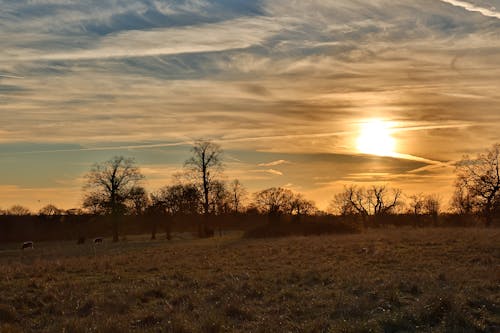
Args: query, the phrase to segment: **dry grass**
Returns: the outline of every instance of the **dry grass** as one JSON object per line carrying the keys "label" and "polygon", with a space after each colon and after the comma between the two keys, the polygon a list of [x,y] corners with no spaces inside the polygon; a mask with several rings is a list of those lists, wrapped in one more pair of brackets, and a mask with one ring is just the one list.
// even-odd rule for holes
{"label": "dry grass", "polygon": [[234,235],[204,240],[148,241],[137,238],[117,244],[105,244],[94,252],[91,245],[79,246],[73,243],[55,243],[35,244],[35,250],[22,252],[13,246],[0,249],[0,332],[42,331],[47,332],[124,332],[128,331],[173,332],[355,332],[500,332],[500,231],[481,229],[431,229],[421,230],[399,229],[371,231],[362,234],[253,240]]}

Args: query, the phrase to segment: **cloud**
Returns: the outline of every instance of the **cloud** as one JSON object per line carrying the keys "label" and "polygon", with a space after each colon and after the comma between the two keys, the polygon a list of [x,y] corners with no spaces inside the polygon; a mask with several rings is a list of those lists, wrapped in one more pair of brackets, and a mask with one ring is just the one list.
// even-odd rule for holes
{"label": "cloud", "polygon": [[[497,140],[500,127],[498,65],[500,22],[488,15],[497,13],[487,0],[453,1],[396,2],[387,0],[289,1],[284,0],[234,1],[191,0],[181,1],[90,1],[40,0],[5,2],[0,13],[0,115],[0,141],[5,145],[25,142],[46,143],[46,147],[17,146],[2,153],[12,170],[17,170],[18,177],[11,173],[0,181],[15,179],[18,184],[32,172],[19,166],[46,163],[44,173],[52,168],[64,173],[60,161],[76,159],[84,164],[104,160],[113,153],[133,155],[148,166],[148,176],[158,180],[169,173],[150,165],[150,158],[169,167],[180,165],[188,153],[188,144],[198,137],[211,137],[234,155],[238,163],[226,173],[245,179],[254,188],[296,183],[316,199],[334,187],[315,183],[315,177],[322,177],[322,182],[339,184],[347,179],[346,170],[353,174],[386,173],[435,182],[443,189],[451,184],[440,169],[450,170],[442,165],[460,158],[462,154],[477,151]],[[370,118],[381,118],[396,124],[393,132],[398,144],[396,160],[357,156],[355,144],[360,122]],[[269,162],[294,161],[286,166],[286,174],[281,177]],[[73,166],[63,164],[72,177],[79,174]],[[258,163],[265,170],[254,171]]]}
{"label": "cloud", "polygon": [[292,163],[289,161],[288,161],[280,159],[281,160],[278,160],[266,163],[262,163],[258,164],[258,166],[265,167],[277,166],[279,165]]}
{"label": "cloud", "polygon": [[254,170],[254,172],[261,173],[267,173],[272,175],[283,176],[283,173],[280,171],[273,169],[267,169],[263,170]]}
{"label": "cloud", "polygon": [[500,12],[497,12],[495,7],[487,8],[481,7],[471,3],[463,1],[453,0],[439,0],[441,1],[452,5],[458,7],[460,7],[468,11],[475,12],[479,13],[485,16],[500,19]]}
{"label": "cloud", "polygon": [[13,61],[24,61],[91,60],[102,59],[143,57],[180,54],[212,52],[246,48],[261,43],[264,39],[280,29],[281,25],[274,20],[264,18],[256,19],[246,19],[242,18],[220,23],[211,23],[199,26],[178,28],[164,28],[147,31],[134,30],[119,33],[102,38],[95,47],[82,50],[65,52],[33,52],[29,53],[23,50],[24,54],[19,50],[17,55],[8,57]]}

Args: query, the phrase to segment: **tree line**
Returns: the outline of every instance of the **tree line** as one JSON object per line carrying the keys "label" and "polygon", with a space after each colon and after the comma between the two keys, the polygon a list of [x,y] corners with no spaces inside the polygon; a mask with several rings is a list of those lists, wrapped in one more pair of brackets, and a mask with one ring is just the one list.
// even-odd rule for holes
{"label": "tree line", "polygon": [[[366,226],[377,226],[390,215],[401,214],[412,216],[413,225],[420,225],[424,220],[436,225],[443,206],[439,196],[420,193],[407,196],[399,189],[383,185],[362,186],[354,185],[346,185],[341,192],[334,195],[326,212],[319,210],[313,201],[307,200],[303,195],[281,187],[273,187],[256,192],[251,197],[241,182],[236,179],[230,182],[223,181],[224,159],[223,151],[219,145],[209,140],[199,140],[194,143],[191,149],[191,155],[185,162],[182,171],[175,175],[173,183],[149,194],[143,185],[144,176],[133,159],[120,156],[116,156],[107,161],[95,164],[85,176],[83,208],[64,211],[52,205],[45,206],[37,213],[42,216],[48,216],[68,214],[85,214],[109,216],[112,222],[114,240],[118,240],[118,226],[123,215],[154,216],[200,216],[199,233],[202,237],[207,231],[207,222],[209,217],[227,214],[253,213],[267,215],[270,222],[278,221],[284,216],[290,216],[292,221],[300,222],[303,216],[334,214],[347,220],[359,222]],[[495,144],[489,149],[473,158],[466,156],[456,164],[456,176],[455,189],[450,206],[453,213],[480,218],[489,227],[500,212],[500,173],[499,168],[500,144]],[[0,213],[6,215],[27,215],[31,212],[23,206],[15,205],[9,209]]]}

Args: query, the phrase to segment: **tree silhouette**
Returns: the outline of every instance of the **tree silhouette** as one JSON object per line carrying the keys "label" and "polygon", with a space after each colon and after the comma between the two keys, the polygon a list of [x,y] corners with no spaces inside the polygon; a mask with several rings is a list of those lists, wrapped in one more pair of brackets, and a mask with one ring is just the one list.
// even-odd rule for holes
{"label": "tree silhouette", "polygon": [[305,199],[303,195],[299,193],[300,194],[294,194],[292,199],[291,206],[291,214],[295,216],[295,221],[300,221],[301,217],[305,215],[310,215],[316,212],[318,210],[317,209],[314,202],[309,200]]}
{"label": "tree silhouette", "polygon": [[84,188],[87,192],[84,201],[84,205],[91,203],[106,215],[110,215],[112,219],[113,231],[113,241],[118,241],[118,220],[120,215],[123,215],[126,209],[126,201],[132,198],[133,193],[139,183],[144,177],[136,166],[133,159],[120,156],[116,156],[105,162],[99,164],[95,164],[86,176],[86,183]]}
{"label": "tree silhouette", "polygon": [[330,205],[331,209],[338,212],[343,216],[348,216],[357,215],[361,217],[364,223],[370,214],[370,202],[367,194],[365,189],[358,187],[354,185],[344,186],[344,190],[341,192],[336,194]]}
{"label": "tree silhouette", "polygon": [[234,213],[239,213],[240,209],[241,209],[242,201],[246,199],[247,194],[246,190],[238,179],[234,179],[230,184],[229,187],[230,201],[232,209]]}
{"label": "tree silhouette", "polygon": [[358,187],[354,185],[344,186],[344,191],[335,195],[334,199],[331,204],[331,207],[345,215],[349,215],[353,214],[361,217],[365,224],[370,216],[371,216],[376,224],[382,216],[393,213],[402,203],[401,201],[402,191],[398,189],[391,189],[384,185],[374,185],[368,188]]}
{"label": "tree silhouette", "polygon": [[185,161],[185,165],[192,174],[195,182],[199,184],[201,189],[203,204],[203,211],[205,215],[208,215],[210,211],[210,191],[218,175],[222,169],[222,150],[219,145],[207,140],[197,140],[191,149],[192,157]]}
{"label": "tree silhouette", "polygon": [[165,213],[173,216],[182,215],[191,215],[198,214],[200,210],[201,197],[197,187],[192,184],[177,184],[175,185],[162,187],[159,191],[152,196],[152,203],[161,204]]}
{"label": "tree silhouette", "polygon": [[491,148],[480,154],[475,158],[464,157],[457,165],[456,171],[457,175],[456,188],[453,204],[460,209],[465,210],[469,207],[473,212],[477,212],[484,217],[487,226],[491,225],[496,212],[498,212],[500,205],[500,144],[495,144]]}
{"label": "tree silhouette", "polygon": [[30,215],[31,213],[29,209],[21,205],[13,205],[7,210],[7,214],[10,215],[21,216],[26,215]]}
{"label": "tree silhouette", "polygon": [[150,204],[150,200],[147,192],[145,188],[141,186],[134,186],[130,191],[130,195],[128,200],[129,212],[135,215],[143,215]]}
{"label": "tree silhouette", "polygon": [[210,202],[211,197],[210,193],[214,188],[218,176],[222,170],[223,166],[222,161],[222,150],[220,146],[208,140],[197,140],[191,149],[192,157],[185,161],[185,165],[195,183],[199,186],[202,197],[202,202],[204,218],[203,218],[198,231],[200,237],[204,237],[207,229],[207,225],[211,207]]}
{"label": "tree silhouette", "polygon": [[426,216],[432,218],[433,225],[437,224],[441,206],[441,201],[438,195],[425,195],[422,193],[418,193],[408,197],[409,199],[408,206],[409,204],[409,212],[414,215],[415,226],[420,225],[421,223],[422,217]]}
{"label": "tree silhouette", "polygon": [[151,220],[152,234],[151,239],[155,239],[159,220],[163,221],[166,228],[167,239],[171,239],[171,228],[172,220],[190,215],[198,214],[200,210],[201,197],[198,188],[192,184],[175,184],[177,185],[165,186],[156,192],[151,194],[151,204],[147,210],[147,215]]}
{"label": "tree silhouette", "polygon": [[292,210],[292,206],[294,195],[291,190],[279,187],[273,187],[261,191],[255,194],[254,204],[260,212],[267,214],[270,222],[275,222],[279,221],[280,216],[284,214],[290,214]]}
{"label": "tree silhouette", "polygon": [[210,196],[210,201],[211,213],[215,215],[219,215],[227,213],[230,211],[230,194],[225,183],[217,180],[212,182],[210,189],[209,198]]}
{"label": "tree silhouette", "polygon": [[64,211],[58,208],[54,205],[52,204],[48,204],[40,209],[38,213],[38,215],[43,216],[50,216],[61,215],[63,212]]}

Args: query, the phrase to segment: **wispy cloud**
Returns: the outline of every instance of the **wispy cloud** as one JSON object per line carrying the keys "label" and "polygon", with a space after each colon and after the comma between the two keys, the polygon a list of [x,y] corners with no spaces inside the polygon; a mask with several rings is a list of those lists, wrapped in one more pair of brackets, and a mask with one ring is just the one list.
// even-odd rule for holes
{"label": "wispy cloud", "polygon": [[0,78],[9,78],[18,79],[22,79],[25,77],[21,76],[14,75],[8,74],[1,74],[0,72]]}
{"label": "wispy cloud", "polygon": [[285,160],[281,159],[279,160],[278,160],[266,163],[262,163],[258,164],[258,166],[265,167],[269,167],[281,165],[284,164],[288,164],[292,162]]}
{"label": "wispy cloud", "polygon": [[118,33],[102,39],[96,46],[82,50],[63,52],[52,52],[48,50],[43,52],[18,50],[18,54],[10,55],[4,61],[10,58],[10,61],[35,61],[44,60],[48,61],[65,60],[91,60],[117,58],[127,58],[182,54],[212,52],[246,48],[260,43],[282,27],[276,20],[264,18],[256,19],[247,19],[243,18],[219,23],[213,23],[191,27],[155,29],[150,31],[140,31],[136,30]]}
{"label": "wispy cloud", "polygon": [[280,171],[273,169],[265,169],[263,170],[254,170],[254,172],[261,173],[265,173],[273,175],[282,176],[283,176],[283,173]]}
{"label": "wispy cloud", "polygon": [[451,4],[452,5],[458,7],[460,7],[468,11],[475,12],[479,13],[485,16],[500,19],[500,12],[497,12],[495,7],[487,8],[482,7],[475,5],[475,4],[463,1],[455,0],[440,0],[440,1]]}
{"label": "wispy cloud", "polygon": [[[277,186],[290,182],[309,192],[313,198],[323,196],[347,179],[346,173],[362,174],[368,171],[402,176],[392,178],[402,183],[406,177],[422,182],[431,178],[443,189],[452,185],[440,170],[450,168],[443,165],[499,139],[500,111],[498,54],[500,50],[498,11],[489,0],[395,1],[341,0],[335,1],[239,0],[225,1],[203,0],[169,1],[143,0],[100,1],[39,0],[3,2],[0,14],[0,144],[16,146],[1,153],[10,160],[19,160],[17,166],[9,164],[17,174],[0,172],[0,182],[26,178],[20,165],[32,165],[43,160],[62,172],[61,160],[78,158],[89,164],[115,153],[135,155],[147,166],[148,176],[160,179],[184,159],[192,140],[201,137],[212,138],[226,150],[235,151],[232,168],[226,173],[242,178],[254,187]],[[397,157],[372,159],[356,152],[355,143],[360,123],[369,118],[381,118],[396,124],[392,130],[397,142]],[[22,142],[44,142],[52,145],[34,148],[15,144]],[[155,157],[169,167],[152,166],[149,159]],[[327,185],[315,184],[314,177],[320,177]]]}

